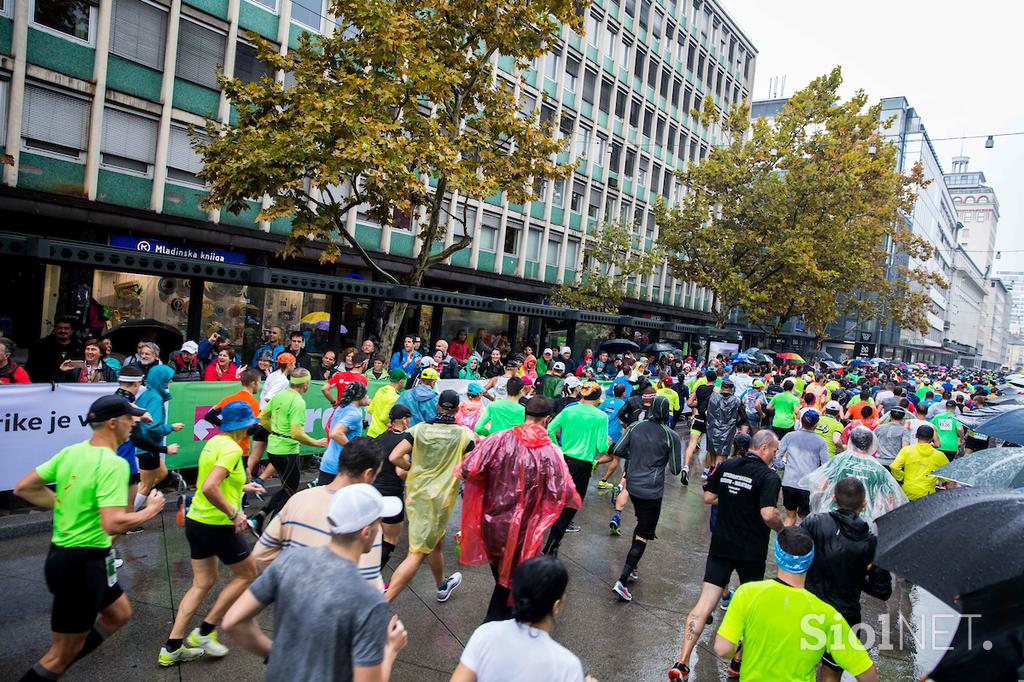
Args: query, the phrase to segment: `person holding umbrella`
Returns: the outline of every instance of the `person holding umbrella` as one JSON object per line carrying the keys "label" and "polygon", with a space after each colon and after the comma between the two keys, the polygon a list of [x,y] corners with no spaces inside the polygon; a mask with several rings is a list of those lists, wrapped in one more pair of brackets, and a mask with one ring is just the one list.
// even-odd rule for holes
{"label": "person holding umbrella", "polygon": [[930,474],[936,469],[949,464],[948,457],[931,445],[935,434],[934,428],[927,423],[918,427],[916,433],[917,444],[901,449],[890,466],[890,470],[894,478],[902,483],[904,491],[911,501],[934,493],[940,480]]}

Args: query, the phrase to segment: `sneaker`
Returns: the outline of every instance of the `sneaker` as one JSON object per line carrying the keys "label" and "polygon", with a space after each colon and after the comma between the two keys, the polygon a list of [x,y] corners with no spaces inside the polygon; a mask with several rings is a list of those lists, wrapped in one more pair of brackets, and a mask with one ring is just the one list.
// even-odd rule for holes
{"label": "sneaker", "polygon": [[637,570],[633,569],[630,573],[628,577],[628,578],[630,582],[635,582],[639,580],[639,576]]}
{"label": "sneaker", "polygon": [[611,519],[609,525],[610,530],[610,534],[614,536],[621,536],[621,532],[620,528],[621,522],[621,517],[617,512]]}
{"label": "sneaker", "polygon": [[207,654],[212,657],[223,657],[229,652],[229,648],[220,643],[217,636],[217,631],[213,630],[209,635],[201,635],[199,629],[195,628],[189,635],[185,642],[187,646],[201,649]]}
{"label": "sneaker", "polygon": [[128,530],[128,531],[124,534],[129,535],[141,533],[146,529],[142,526],[139,526]]}
{"label": "sneaker", "polygon": [[438,602],[446,602],[450,597],[452,593],[462,582],[462,574],[459,572],[455,572],[445,579],[438,588],[436,597]]}
{"label": "sneaker", "polygon": [[740,674],[741,660],[734,657],[730,662],[727,671],[727,679],[740,679]]}
{"label": "sneaker", "polygon": [[684,682],[689,679],[690,671],[689,666],[678,662],[668,671],[668,679],[672,682]]}
{"label": "sneaker", "polygon": [[682,471],[680,476],[681,484],[687,487],[689,482],[688,475],[688,467],[683,467]]}
{"label": "sneaker", "polygon": [[702,479],[708,479],[708,478],[710,474],[710,468],[705,468],[702,473]]}
{"label": "sneaker", "polygon": [[613,491],[613,495],[612,499],[615,500],[619,495],[622,492],[623,488],[621,484],[619,484],[614,487]]}
{"label": "sneaker", "polygon": [[628,602],[632,601],[632,596],[628,589],[620,581],[616,581],[612,591],[617,594],[620,600]]}
{"label": "sneaker", "polygon": [[169,652],[166,647],[162,647],[158,658],[158,664],[162,667],[170,667],[179,663],[193,661],[203,656],[205,652],[202,648],[191,647],[183,645],[173,652]]}
{"label": "sneaker", "polygon": [[613,488],[612,484],[608,482],[603,480],[599,480],[597,484],[597,491],[603,492],[607,491]]}
{"label": "sneaker", "polygon": [[263,517],[259,515],[255,515],[255,516],[248,518],[247,521],[252,531],[258,538],[262,533],[262,525]]}
{"label": "sneaker", "polygon": [[120,569],[124,564],[124,560],[120,558],[115,556],[113,560],[113,564],[115,569]]}
{"label": "sneaker", "polygon": [[582,529],[580,525],[573,521],[568,526],[565,531],[568,533],[576,533],[581,531]]}
{"label": "sneaker", "polygon": [[728,609],[730,603],[733,595],[733,593],[727,590],[721,599],[720,604],[720,609],[724,611]]}

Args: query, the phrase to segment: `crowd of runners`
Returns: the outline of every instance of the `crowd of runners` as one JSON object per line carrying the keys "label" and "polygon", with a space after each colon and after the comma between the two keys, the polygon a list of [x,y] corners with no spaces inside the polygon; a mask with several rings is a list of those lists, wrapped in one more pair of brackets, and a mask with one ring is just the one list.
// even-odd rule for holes
{"label": "crowd of runners", "polygon": [[[860,680],[878,680],[877,671],[854,631],[861,619],[861,592],[888,599],[893,578],[874,564],[874,519],[903,503],[935,492],[942,484],[931,472],[953,459],[990,446],[990,438],[962,427],[957,416],[980,407],[996,390],[999,376],[974,370],[864,362],[832,368],[753,362],[745,355],[704,360],[666,352],[652,357],[588,353],[575,363],[568,347],[516,354],[497,346],[462,394],[437,383],[481,364],[461,335],[456,343],[438,342],[439,360],[425,362],[410,336],[390,359],[322,376],[279,347],[268,372],[246,367],[237,374],[238,389],[204,417],[220,429],[202,448],[193,492],[179,492],[179,517],[190,552],[192,580],[155,662],[165,667],[230,653],[221,635],[266,661],[266,679],[385,680],[410,636],[391,604],[426,562],[441,603],[449,601],[463,580],[460,571],[446,571],[444,550],[455,515],[459,562],[490,567],[494,587],[480,626],[468,642],[452,680],[584,680],[582,661],[549,636],[564,603],[570,573],[558,555],[569,533],[629,533],[620,574],[609,579],[609,591],[626,609],[646,551],[673,551],[655,544],[668,475],[686,486],[702,485],[711,532],[700,596],[681,624],[680,653],[666,664],[669,680],[690,680],[691,655],[717,609],[725,611],[712,646],[729,663],[728,676],[748,680],[815,680],[839,680],[844,669]],[[129,621],[132,608],[117,579],[116,537],[142,528],[165,509],[167,434],[188,425],[166,423],[173,370],[167,365],[121,365],[110,394],[94,401],[87,415],[91,438],[64,449],[22,478],[14,493],[36,506],[54,509],[52,544],[43,570],[53,598],[51,646],[22,680],[56,680]],[[322,439],[305,432],[307,394],[315,377],[331,404]],[[582,528],[574,520],[590,492],[611,498],[608,528]],[[317,476],[303,485],[303,446],[317,450]],[[202,612],[223,563],[232,575]],[[274,604],[272,636],[258,626],[257,615]],[[817,638],[807,636],[807,618],[829,624]],[[387,382],[370,397],[367,378]],[[776,574],[766,581],[769,554]]]}

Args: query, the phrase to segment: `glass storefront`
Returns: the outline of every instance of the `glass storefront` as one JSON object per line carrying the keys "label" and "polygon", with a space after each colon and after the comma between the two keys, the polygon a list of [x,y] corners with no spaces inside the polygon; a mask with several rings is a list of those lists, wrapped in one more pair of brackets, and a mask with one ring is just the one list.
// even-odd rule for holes
{"label": "glass storefront", "polygon": [[108,318],[107,327],[113,327],[127,320],[142,319],[154,319],[186,332],[190,292],[190,279],[96,270],[93,277],[92,297],[104,310],[103,314]]}

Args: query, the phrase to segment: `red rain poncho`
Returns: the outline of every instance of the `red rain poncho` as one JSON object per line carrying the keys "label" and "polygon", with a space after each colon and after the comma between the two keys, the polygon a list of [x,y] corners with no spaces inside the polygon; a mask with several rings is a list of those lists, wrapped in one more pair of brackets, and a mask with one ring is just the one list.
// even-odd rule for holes
{"label": "red rain poncho", "polygon": [[538,554],[546,531],[557,519],[565,507],[579,510],[581,502],[562,454],[552,442],[543,426],[536,424],[524,424],[483,439],[461,465],[461,475],[465,482],[462,506],[462,536],[460,562],[469,565],[497,563],[499,584],[509,588],[512,573],[519,564]]}

